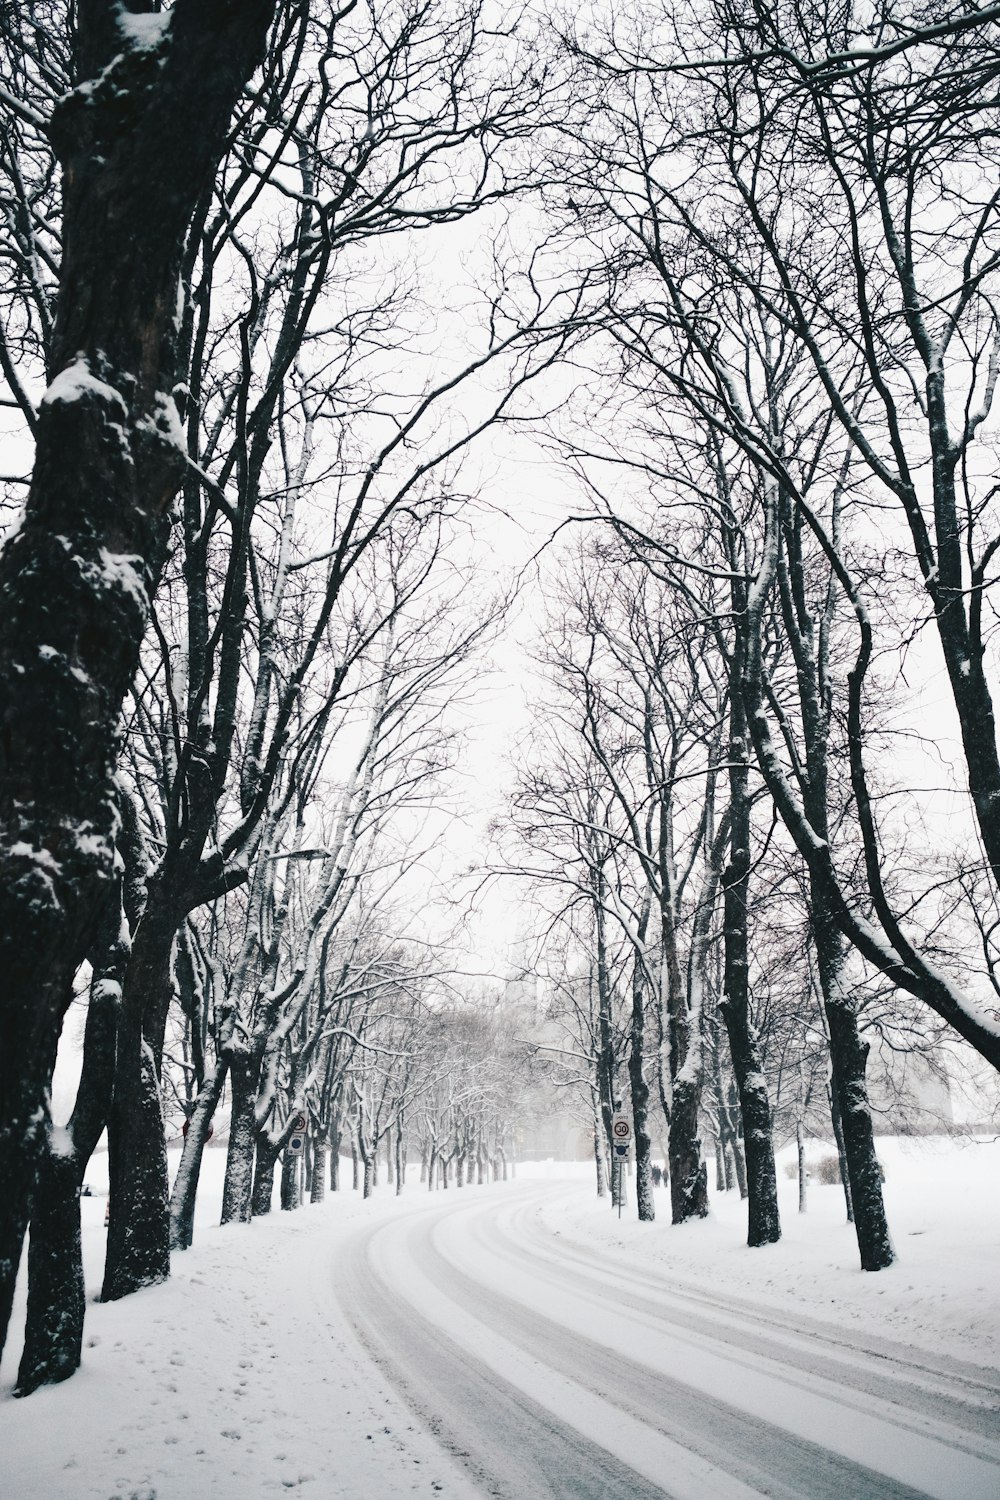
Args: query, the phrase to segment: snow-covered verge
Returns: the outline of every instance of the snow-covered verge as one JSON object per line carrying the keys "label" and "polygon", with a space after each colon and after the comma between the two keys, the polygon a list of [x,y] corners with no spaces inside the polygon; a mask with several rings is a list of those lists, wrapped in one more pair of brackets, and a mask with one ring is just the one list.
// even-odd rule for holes
{"label": "snow-covered verge", "polygon": [[[365,1204],[359,1194],[343,1193],[320,1205],[243,1226],[217,1227],[224,1151],[207,1154],[208,1192],[199,1196],[199,1226],[192,1250],[175,1256],[172,1281],[114,1304],[88,1306],[83,1367],[70,1381],[18,1401],[11,1396],[21,1339],[12,1336],[0,1373],[0,1500],[242,1500],[288,1491],[321,1500],[423,1496],[470,1500],[474,1493],[462,1473],[389,1390],[354,1340],[332,1294],[339,1245],[361,1222],[426,1207],[427,1194],[409,1190],[398,1202],[384,1189]],[[104,1196],[82,1199],[88,1292],[96,1295],[102,1272]],[[88,1176],[98,1190],[102,1184],[101,1159],[95,1158]],[[23,1285],[14,1319],[23,1318]]]}
{"label": "snow-covered verge", "polygon": [[[809,1182],[806,1214],[798,1213],[797,1182],[785,1176],[784,1165],[794,1159],[794,1145],[778,1154],[778,1177],[783,1235],[780,1244],[750,1251],[745,1244],[746,1212],[736,1193],[712,1194],[710,1219],[674,1228],[666,1189],[656,1193],[657,1221],[650,1225],[636,1222],[634,1206],[626,1206],[620,1221],[605,1199],[555,1196],[542,1215],[549,1228],[563,1237],[652,1262],[683,1284],[796,1311],[817,1319],[988,1367],[1000,1366],[1000,1284],[995,1273],[1000,1255],[1000,1140],[884,1137],[876,1142],[885,1173],[884,1195],[898,1262],[873,1275],[861,1272],[854,1229],[846,1223],[842,1188]],[[826,1143],[810,1141],[807,1158],[811,1163],[832,1152]]]}

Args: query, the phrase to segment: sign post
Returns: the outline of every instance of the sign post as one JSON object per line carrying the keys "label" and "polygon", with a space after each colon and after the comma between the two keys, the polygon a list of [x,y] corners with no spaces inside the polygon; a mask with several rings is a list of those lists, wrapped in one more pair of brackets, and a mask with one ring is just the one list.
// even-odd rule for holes
{"label": "sign post", "polygon": [[632,1136],[632,1126],[627,1116],[619,1110],[612,1115],[611,1133],[618,1174],[618,1197],[619,1219],[621,1215],[623,1191],[622,1186],[622,1178],[629,1152]]}
{"label": "sign post", "polygon": [[304,1147],[304,1137],[308,1121],[304,1111],[297,1111],[293,1117],[293,1129],[286,1146],[286,1154],[294,1156],[300,1155]]}

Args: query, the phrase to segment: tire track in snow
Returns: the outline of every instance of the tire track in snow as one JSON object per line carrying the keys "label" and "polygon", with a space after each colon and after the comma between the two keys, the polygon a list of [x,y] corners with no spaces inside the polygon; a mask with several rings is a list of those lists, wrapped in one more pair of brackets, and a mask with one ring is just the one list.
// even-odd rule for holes
{"label": "tire track in snow", "polygon": [[488,1493],[502,1497],[623,1500],[669,1495],[678,1500],[726,1500],[762,1494],[794,1500],[899,1500],[931,1494],[946,1500],[993,1500],[1000,1491],[1000,1469],[950,1442],[954,1434],[942,1428],[929,1438],[922,1418],[879,1397],[879,1412],[843,1384],[852,1371],[850,1358],[836,1349],[835,1385],[811,1366],[809,1336],[769,1341],[762,1355],[760,1328],[723,1327],[702,1311],[664,1307],[664,1289],[652,1292],[633,1265],[616,1287],[607,1270],[529,1223],[541,1193],[515,1189],[516,1199],[453,1201],[368,1232],[354,1242],[344,1271],[342,1301],[363,1342],[413,1406]]}
{"label": "tire track in snow", "polygon": [[[632,1305],[635,1293],[646,1310],[654,1297],[664,1307],[671,1322],[716,1339],[773,1352],[784,1361],[836,1378],[837,1369],[849,1368],[857,1391],[893,1399],[936,1418],[940,1417],[988,1439],[993,1449],[1000,1434],[1000,1372],[944,1356],[938,1357],[890,1339],[850,1332],[817,1318],[797,1314],[794,1323],[784,1310],[680,1280],[656,1263],[623,1265],[609,1251],[558,1238],[539,1221],[540,1200],[509,1205],[501,1221],[509,1241],[519,1243],[532,1262],[549,1262],[563,1274],[569,1264],[594,1286],[614,1289],[624,1304]],[[545,1205],[551,1208],[551,1194],[545,1195]]]}
{"label": "tire track in snow", "polygon": [[[683,1320],[674,1323],[655,1294],[623,1301],[613,1284],[594,1287],[565,1262],[558,1239],[543,1260],[510,1241],[509,1220],[531,1208],[527,1206],[485,1205],[441,1221],[435,1238],[438,1250],[477,1287],[488,1281],[494,1297],[519,1306],[519,1329],[528,1341],[541,1318],[572,1330],[561,1339],[568,1356],[585,1365],[594,1348],[613,1350],[631,1366],[646,1366],[646,1379],[633,1389],[638,1400],[653,1379],[670,1391],[666,1420],[673,1431],[680,1411],[689,1425],[690,1440],[711,1455],[714,1441],[698,1411],[715,1410],[717,1420],[730,1422],[723,1450],[750,1455],[740,1474],[764,1487],[776,1472],[784,1474],[790,1495],[843,1497],[903,1493],[938,1496],[940,1500],[994,1500],[1000,1492],[1000,1451],[995,1414],[976,1408],[972,1415],[989,1423],[990,1442],[868,1391],[859,1393],[851,1386],[856,1371],[840,1349],[832,1378],[801,1361],[809,1341],[798,1340],[797,1364],[787,1361],[779,1344],[763,1353],[750,1342],[734,1343],[718,1326],[692,1331]],[[855,1478],[823,1480],[835,1455],[861,1468]],[[811,1445],[822,1461],[809,1476],[805,1449],[797,1460],[788,1435]],[[757,1441],[731,1419],[733,1408],[757,1423]],[[567,1353],[580,1328],[593,1335],[589,1355],[583,1347]],[[762,1469],[755,1461],[766,1429],[768,1458]],[[546,1329],[550,1356],[560,1345]],[[642,1286],[633,1269],[623,1275]],[[684,1371],[680,1386],[672,1384],[679,1369]]]}

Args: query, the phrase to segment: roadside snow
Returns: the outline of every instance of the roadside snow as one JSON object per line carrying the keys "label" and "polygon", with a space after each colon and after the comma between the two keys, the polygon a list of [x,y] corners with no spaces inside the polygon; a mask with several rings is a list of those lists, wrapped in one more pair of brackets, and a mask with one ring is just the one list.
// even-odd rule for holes
{"label": "roadside snow", "polygon": [[[794,1143],[778,1154],[778,1178],[783,1240],[777,1245],[751,1250],[745,1245],[746,1210],[736,1193],[712,1194],[710,1219],[674,1228],[670,1223],[669,1191],[656,1191],[656,1223],[642,1225],[635,1220],[634,1183],[629,1184],[630,1201],[620,1222],[606,1200],[555,1197],[543,1214],[547,1226],[567,1238],[668,1267],[680,1283],[797,1312],[958,1359],[993,1367],[1000,1365],[1000,1287],[996,1275],[1000,1244],[1000,1140],[881,1137],[876,1148],[885,1171],[884,1195],[898,1262],[886,1270],[872,1274],[861,1272],[854,1228],[846,1223],[842,1188],[809,1181],[807,1213],[797,1212],[797,1181],[786,1177],[783,1168],[796,1157]],[[807,1158],[811,1163],[832,1152],[827,1142],[808,1142]]]}
{"label": "roadside snow", "polygon": [[[340,1314],[332,1290],[341,1239],[361,1222],[425,1207],[427,1195],[413,1190],[398,1202],[384,1190],[366,1204],[354,1193],[335,1194],[326,1204],[242,1226],[211,1227],[218,1217],[224,1150],[208,1152],[209,1193],[199,1199],[199,1226],[193,1249],[175,1257],[172,1281],[111,1305],[88,1305],[83,1368],[71,1380],[18,1401],[11,1397],[21,1338],[11,1338],[0,1372],[0,1500],[239,1500],[289,1491],[319,1500],[395,1500],[410,1497],[472,1500],[476,1493],[461,1472],[382,1382]],[[102,1271],[104,1196],[82,1198],[88,1294],[97,1295]],[[97,1157],[87,1178],[98,1190],[106,1184],[105,1157]],[[24,1319],[22,1285],[14,1319]]]}

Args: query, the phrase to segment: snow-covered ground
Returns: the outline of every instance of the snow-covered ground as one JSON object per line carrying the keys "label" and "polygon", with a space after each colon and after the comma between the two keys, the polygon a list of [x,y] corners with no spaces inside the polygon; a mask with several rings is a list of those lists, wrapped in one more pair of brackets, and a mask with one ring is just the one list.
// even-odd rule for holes
{"label": "snow-covered ground", "polygon": [[[750,1251],[745,1244],[746,1215],[735,1193],[712,1195],[710,1220],[677,1228],[669,1225],[669,1195],[664,1189],[656,1194],[658,1219],[654,1225],[638,1224],[633,1207],[626,1207],[621,1218],[595,1198],[556,1202],[545,1218],[555,1233],[668,1266],[684,1282],[797,1309],[817,1319],[880,1333],[900,1341],[981,1364],[1000,1366],[1000,1139],[883,1137],[876,1146],[885,1173],[884,1196],[898,1262],[879,1274],[861,1274],[855,1232],[846,1222],[842,1188],[809,1182],[806,1214],[798,1214],[797,1182],[786,1177],[784,1167],[795,1160],[795,1146],[786,1147],[777,1158],[783,1234],[780,1244]],[[809,1142],[806,1159],[815,1162],[832,1150],[825,1142]],[[567,1169],[551,1163],[540,1169],[561,1177]]]}
{"label": "snow-covered ground", "polygon": [[[0,1371],[0,1496],[5,1500],[241,1500],[293,1489],[320,1499],[443,1495],[465,1500],[482,1491],[431,1434],[434,1411],[416,1417],[366,1355],[335,1292],[363,1264],[357,1246],[366,1235],[389,1269],[404,1265],[399,1239],[380,1251],[370,1234],[403,1218],[418,1228],[445,1199],[410,1186],[398,1201],[384,1187],[368,1204],[349,1192],[290,1216],[278,1213],[249,1227],[216,1228],[222,1152],[212,1151],[194,1249],[176,1258],[173,1281],[120,1303],[89,1307],[84,1367],[71,1381],[18,1402],[10,1397],[19,1349],[13,1336]],[[655,1225],[638,1225],[628,1207],[621,1220],[593,1195],[589,1169],[548,1164],[520,1171],[519,1182],[446,1195],[457,1208],[514,1198],[532,1180],[531,1221],[544,1234],[549,1270],[584,1250],[626,1270],[713,1292],[806,1327],[813,1321],[875,1347],[884,1339],[949,1359],[996,1367],[1000,1342],[1000,1299],[995,1272],[1000,1241],[1000,1144],[885,1140],[878,1143],[899,1264],[878,1276],[861,1274],[839,1188],[811,1185],[808,1214],[796,1214],[796,1184],[780,1175],[785,1234],[782,1244],[752,1253],[742,1243],[742,1211],[735,1195],[714,1196],[711,1220],[675,1231],[669,1224],[667,1194],[658,1195],[661,1217]],[[104,1198],[83,1199],[88,1285],[95,1293],[100,1283]],[[457,1224],[442,1245],[469,1271],[476,1269],[475,1231]],[[447,1280],[424,1306],[424,1318],[448,1291]],[[491,1258],[484,1228],[482,1259]],[[407,1291],[419,1309],[422,1292]]]}

